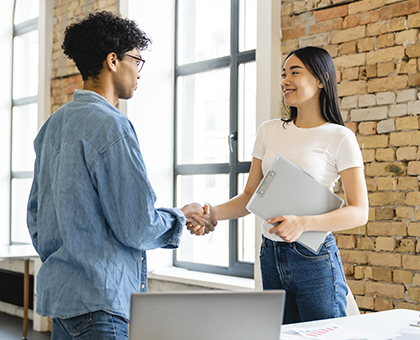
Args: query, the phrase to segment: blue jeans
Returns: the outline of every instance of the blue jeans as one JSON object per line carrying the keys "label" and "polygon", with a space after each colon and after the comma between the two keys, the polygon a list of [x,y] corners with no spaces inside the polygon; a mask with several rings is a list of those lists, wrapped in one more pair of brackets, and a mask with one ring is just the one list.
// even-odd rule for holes
{"label": "blue jeans", "polygon": [[263,290],[282,289],[286,290],[286,298],[284,318],[283,323],[285,324],[346,316],[346,310],[347,304],[346,297],[348,289],[339,251],[332,234],[330,234],[325,241],[318,255],[316,255],[298,243],[275,242],[263,237],[260,254],[260,260],[263,286]]}
{"label": "blue jeans", "polygon": [[128,340],[128,323],[122,318],[102,311],[97,311],[67,319],[53,318],[52,323],[51,340],[65,340],[69,339],[86,340]]}

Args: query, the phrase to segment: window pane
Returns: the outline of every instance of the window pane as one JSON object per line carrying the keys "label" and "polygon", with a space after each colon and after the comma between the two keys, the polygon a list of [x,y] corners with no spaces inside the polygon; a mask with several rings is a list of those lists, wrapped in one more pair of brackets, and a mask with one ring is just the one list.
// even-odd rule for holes
{"label": "window pane", "polygon": [[34,169],[35,154],[33,144],[35,138],[37,133],[37,103],[34,104],[26,105],[13,108],[12,119],[13,119],[12,134],[12,171],[33,171]]}
{"label": "window pane", "polygon": [[31,243],[30,236],[27,227],[26,219],[27,213],[27,205],[29,194],[31,187],[32,183],[32,179],[12,179],[12,199],[11,226],[12,224],[11,233],[11,238],[12,242]]}
{"label": "window pane", "polygon": [[252,161],[252,153],[255,140],[256,128],[256,63],[254,62],[239,65],[239,72],[238,115],[239,113],[238,121],[239,125],[238,138],[238,161]]}
{"label": "window pane", "polygon": [[[229,265],[229,250],[228,246],[229,242],[229,230],[228,221],[220,221],[217,225],[215,231],[205,236],[195,236],[185,232],[182,238],[181,245],[177,252],[177,260],[191,262],[228,267]],[[177,181],[178,186],[177,195],[177,206],[181,207],[187,203],[198,202],[202,205],[207,202],[211,204],[216,204],[224,202],[229,199],[229,182],[228,175],[194,175],[192,176],[178,176]]]}
{"label": "window pane", "polygon": [[36,96],[38,91],[38,52],[39,48],[38,43],[38,29],[21,35],[14,38],[13,79],[13,99],[23,98],[25,97]]}
{"label": "window pane", "polygon": [[37,0],[16,0],[16,7],[15,11],[14,24],[17,25],[23,22],[31,19],[36,18],[39,16],[39,1]]}
{"label": "window pane", "polygon": [[[255,263],[255,215],[251,214],[243,218],[238,219],[238,260],[242,261]],[[241,193],[245,187],[246,181],[248,180],[249,174],[239,174],[238,179],[238,187]]]}
{"label": "window pane", "polygon": [[179,0],[178,31],[178,61],[179,65],[230,55],[230,1],[224,0]]}
{"label": "window pane", "polygon": [[178,147],[178,164],[225,163],[229,161],[229,146],[228,142],[229,128],[229,69],[222,69],[209,72],[201,73],[178,78],[178,120],[177,125],[178,139],[177,143]]}
{"label": "window pane", "polygon": [[257,0],[240,0],[239,31],[239,50],[240,52],[248,50],[256,49],[256,40],[257,28],[256,24],[257,18]]}

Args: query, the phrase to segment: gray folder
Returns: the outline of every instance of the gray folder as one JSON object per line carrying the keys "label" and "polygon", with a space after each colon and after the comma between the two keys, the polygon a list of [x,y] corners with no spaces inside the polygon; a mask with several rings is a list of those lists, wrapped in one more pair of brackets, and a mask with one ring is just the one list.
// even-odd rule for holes
{"label": "gray folder", "polygon": [[[267,219],[283,215],[305,216],[323,214],[341,208],[344,201],[308,174],[282,156],[278,154],[266,174],[260,183],[257,189],[246,206],[247,210],[266,221]],[[329,232],[314,231],[310,231],[302,234],[296,241],[317,254]]]}

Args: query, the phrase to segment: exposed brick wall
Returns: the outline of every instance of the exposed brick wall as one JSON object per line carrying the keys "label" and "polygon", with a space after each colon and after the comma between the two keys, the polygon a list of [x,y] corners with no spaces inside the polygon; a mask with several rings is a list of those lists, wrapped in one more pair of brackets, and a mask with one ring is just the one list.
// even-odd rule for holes
{"label": "exposed brick wall", "polygon": [[296,1],[284,0],[282,6],[282,51],[284,55],[295,48],[310,45],[323,47],[329,51],[335,61],[342,114],[347,126],[355,131],[364,158],[366,180],[369,193],[370,213],[367,225],[338,233],[336,235],[349,284],[361,311],[386,310],[396,308],[420,309],[420,195],[419,186],[420,164],[420,133],[419,128],[420,100],[420,42],[419,31],[420,23],[419,0],[367,0],[346,2],[334,0]]}
{"label": "exposed brick wall", "polygon": [[54,112],[64,104],[72,100],[73,90],[82,88],[82,79],[74,63],[65,56],[62,52],[61,46],[63,41],[63,34],[67,25],[81,17],[93,12],[100,10],[107,10],[115,13],[119,13],[119,0],[54,0],[54,24],[53,28],[52,75],[51,90],[52,94],[51,103],[51,112]]}

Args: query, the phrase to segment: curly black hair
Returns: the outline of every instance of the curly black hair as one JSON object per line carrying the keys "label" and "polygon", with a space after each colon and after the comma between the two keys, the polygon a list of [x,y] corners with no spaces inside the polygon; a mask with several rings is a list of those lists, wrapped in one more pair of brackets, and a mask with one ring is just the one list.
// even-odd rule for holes
{"label": "curly black hair", "polygon": [[62,47],[64,54],[74,61],[82,76],[83,80],[87,80],[90,77],[97,78],[103,67],[103,63],[109,53],[115,52],[120,60],[124,57],[124,53],[135,48],[143,51],[152,42],[141,29],[137,25],[135,21],[123,18],[108,11],[102,11],[100,12],[92,13],[80,21],[73,23],[66,28]]}

